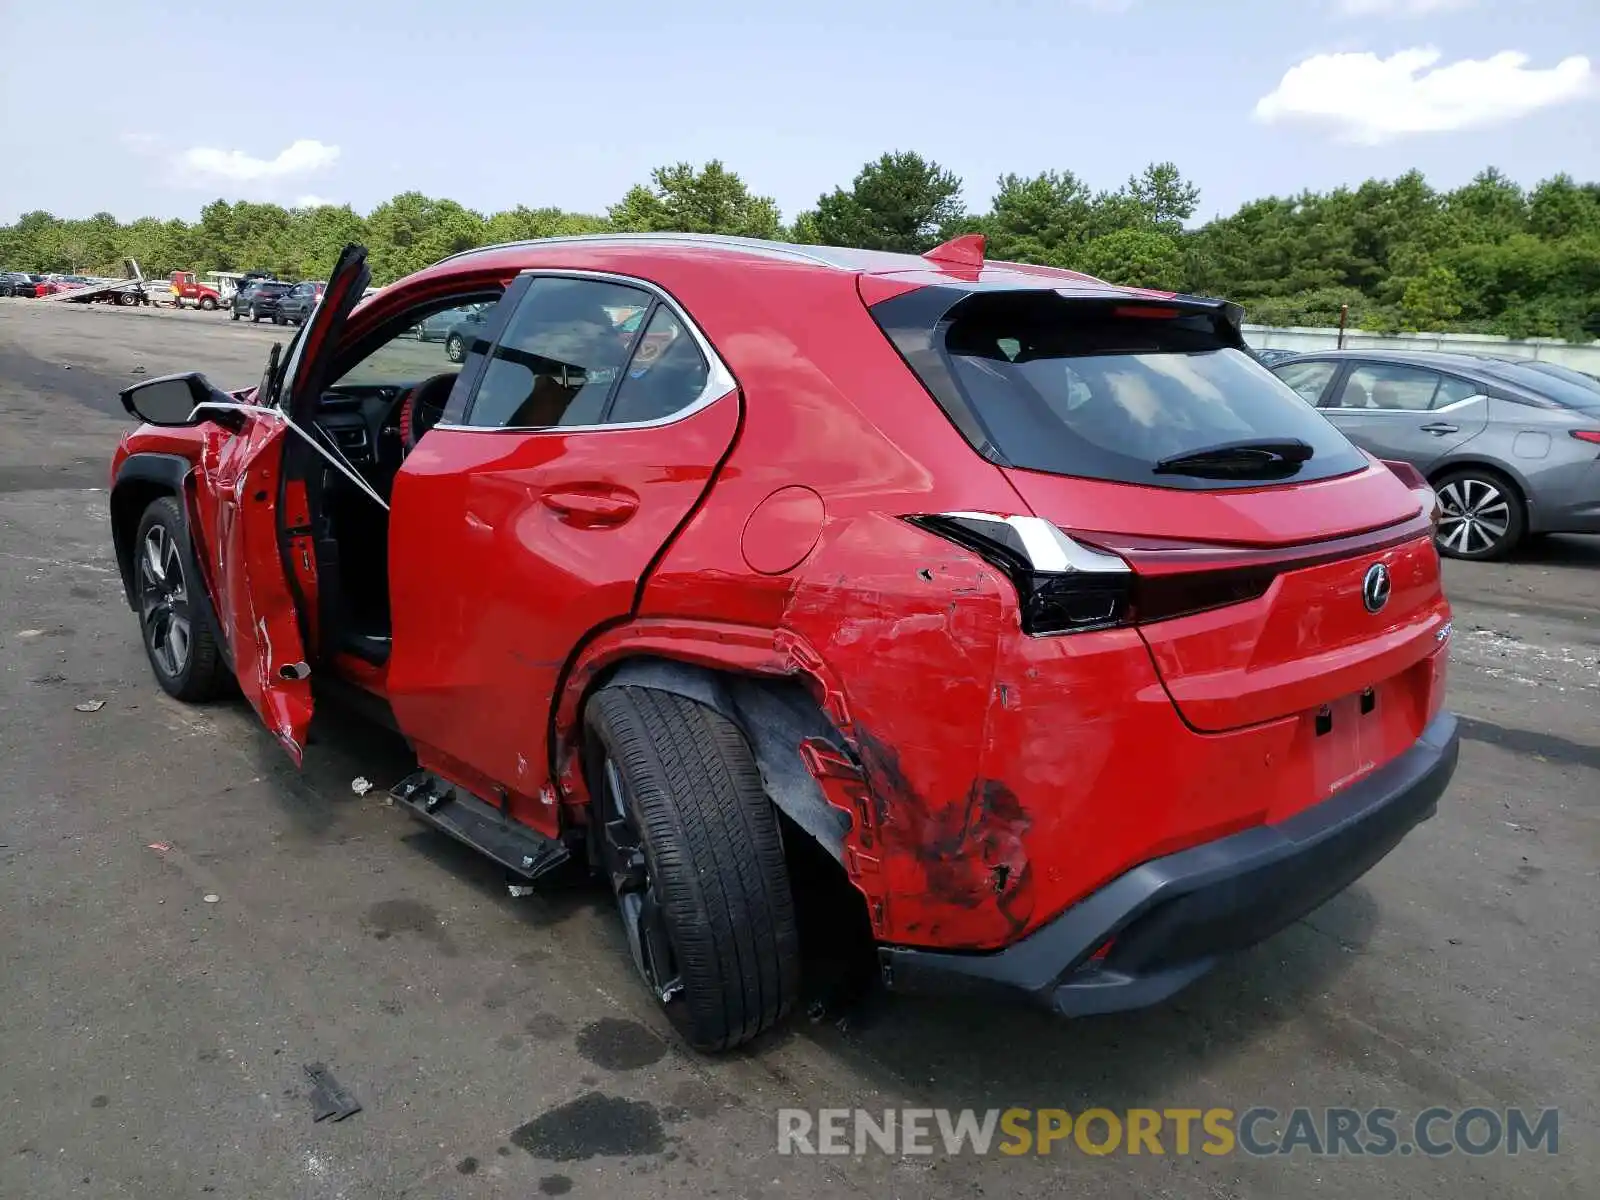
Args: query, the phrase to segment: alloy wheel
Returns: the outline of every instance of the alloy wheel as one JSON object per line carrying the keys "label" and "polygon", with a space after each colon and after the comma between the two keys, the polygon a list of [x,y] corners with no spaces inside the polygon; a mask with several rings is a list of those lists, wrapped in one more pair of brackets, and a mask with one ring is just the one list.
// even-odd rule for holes
{"label": "alloy wheel", "polygon": [[1475,556],[1487,554],[1505,538],[1511,526],[1511,506],[1502,489],[1486,479],[1468,476],[1452,480],[1439,491],[1441,511],[1438,539],[1441,546],[1458,554]]}
{"label": "alloy wheel", "polygon": [[641,836],[638,832],[621,772],[608,754],[603,763],[604,825],[601,837],[603,859],[614,891],[635,966],[647,986],[663,1005],[669,1005],[682,994],[683,985]]}
{"label": "alloy wheel", "polygon": [[191,614],[182,564],[176,541],[164,526],[157,524],[150,528],[141,547],[139,571],[141,623],[149,652],[159,669],[170,678],[178,678],[189,662],[191,637]]}

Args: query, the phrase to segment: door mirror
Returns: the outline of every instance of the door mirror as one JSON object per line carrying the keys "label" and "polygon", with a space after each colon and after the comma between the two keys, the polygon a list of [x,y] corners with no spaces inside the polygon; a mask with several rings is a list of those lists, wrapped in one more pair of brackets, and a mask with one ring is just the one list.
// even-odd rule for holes
{"label": "door mirror", "polygon": [[219,400],[232,403],[232,397],[218,392],[203,375],[196,372],[188,372],[139,382],[123,390],[120,395],[124,408],[132,415],[142,421],[155,426],[180,427],[196,425],[206,418],[207,413],[194,411],[201,402]]}

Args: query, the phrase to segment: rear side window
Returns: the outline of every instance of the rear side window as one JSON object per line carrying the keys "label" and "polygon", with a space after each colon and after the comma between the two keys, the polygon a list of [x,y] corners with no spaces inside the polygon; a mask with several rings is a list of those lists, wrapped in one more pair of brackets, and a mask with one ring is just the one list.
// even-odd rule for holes
{"label": "rear side window", "polygon": [[915,372],[976,449],[1004,465],[1084,478],[1193,490],[1263,485],[1263,478],[1226,478],[1170,471],[1172,461],[1203,451],[1246,443],[1304,443],[1311,453],[1287,474],[1291,480],[1319,479],[1364,468],[1367,460],[1337,429],[1241,347],[1236,335],[1218,327],[1212,313],[1035,291],[960,293],[944,302],[915,292],[875,305],[872,312]]}
{"label": "rear side window", "polygon": [[[663,419],[693,403],[707,386],[708,366],[692,337],[675,314],[664,306],[658,306],[634,352],[607,417],[607,423],[633,423]],[[623,328],[637,324],[640,313],[621,321]]]}
{"label": "rear side window", "polygon": [[1389,411],[1428,411],[1443,377],[1431,370],[1391,364],[1366,363],[1356,366],[1349,374],[1333,406],[1345,409],[1363,409]]}

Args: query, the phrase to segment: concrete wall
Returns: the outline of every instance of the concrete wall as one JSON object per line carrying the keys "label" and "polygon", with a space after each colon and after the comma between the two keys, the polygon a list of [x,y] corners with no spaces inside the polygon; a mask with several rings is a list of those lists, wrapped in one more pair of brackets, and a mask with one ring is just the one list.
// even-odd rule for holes
{"label": "concrete wall", "polygon": [[[1600,341],[1584,344],[1552,339],[1517,340],[1486,334],[1442,334],[1420,333],[1385,335],[1347,329],[1344,343],[1347,348],[1370,349],[1410,349],[1478,353],[1545,360],[1600,375]],[[1243,327],[1248,344],[1259,349],[1282,348],[1305,352],[1336,347],[1339,331],[1335,328],[1276,328],[1248,324]]]}

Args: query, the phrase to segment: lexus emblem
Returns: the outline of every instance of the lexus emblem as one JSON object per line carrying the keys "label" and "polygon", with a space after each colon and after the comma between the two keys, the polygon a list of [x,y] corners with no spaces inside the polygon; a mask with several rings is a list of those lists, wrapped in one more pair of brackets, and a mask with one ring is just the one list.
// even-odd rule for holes
{"label": "lexus emblem", "polygon": [[1362,583],[1362,596],[1364,605],[1368,612],[1376,613],[1382,609],[1388,601],[1391,591],[1391,578],[1387,566],[1380,561],[1368,568]]}

